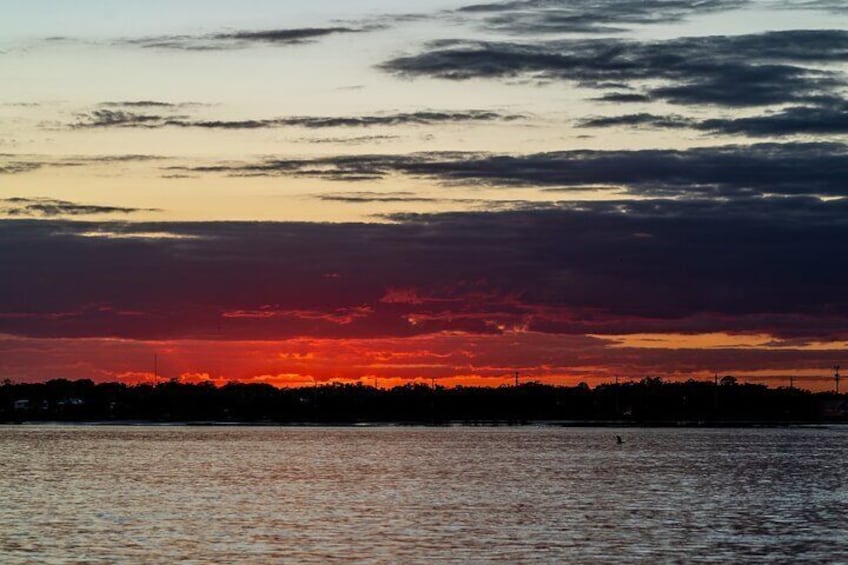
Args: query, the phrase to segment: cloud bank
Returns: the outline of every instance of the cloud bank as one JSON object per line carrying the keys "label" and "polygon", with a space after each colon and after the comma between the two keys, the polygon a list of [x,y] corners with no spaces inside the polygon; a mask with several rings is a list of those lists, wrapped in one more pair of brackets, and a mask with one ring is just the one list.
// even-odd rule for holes
{"label": "cloud bank", "polygon": [[848,304],[843,288],[848,268],[840,258],[848,227],[848,203],[804,197],[783,197],[731,202],[696,200],[589,202],[538,210],[394,215],[390,224],[259,223],[109,223],[7,220],[0,222],[0,253],[9,260],[0,284],[0,333],[37,337],[86,337],[247,339],[408,337],[446,332],[492,335],[522,331],[551,334],[619,334],[654,332],[761,332],[789,338],[846,339]]}

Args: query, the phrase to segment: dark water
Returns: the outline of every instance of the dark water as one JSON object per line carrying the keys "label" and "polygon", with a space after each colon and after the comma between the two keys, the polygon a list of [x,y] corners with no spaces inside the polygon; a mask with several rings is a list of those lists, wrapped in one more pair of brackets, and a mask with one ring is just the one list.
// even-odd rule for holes
{"label": "dark water", "polygon": [[[848,429],[685,430],[675,429],[446,428],[250,428],[11,426],[0,428],[0,557],[3,563],[181,563],[468,562],[848,562]],[[615,432],[625,437],[624,445],[615,445]]]}

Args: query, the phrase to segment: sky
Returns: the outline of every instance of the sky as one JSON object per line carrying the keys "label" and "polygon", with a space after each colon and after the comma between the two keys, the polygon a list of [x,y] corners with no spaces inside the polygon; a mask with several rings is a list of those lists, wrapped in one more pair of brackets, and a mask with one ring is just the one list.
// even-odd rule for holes
{"label": "sky", "polygon": [[235,0],[123,1],[0,0],[0,378],[33,382],[62,377],[134,383],[165,379],[258,382],[287,387],[350,381],[390,386],[414,382],[497,386],[521,379],[569,385],[659,376],[670,381],[733,374],[742,381],[830,390],[834,365],[848,365],[848,265],[844,249],[848,226],[848,6],[837,0],[430,0],[310,1]]}

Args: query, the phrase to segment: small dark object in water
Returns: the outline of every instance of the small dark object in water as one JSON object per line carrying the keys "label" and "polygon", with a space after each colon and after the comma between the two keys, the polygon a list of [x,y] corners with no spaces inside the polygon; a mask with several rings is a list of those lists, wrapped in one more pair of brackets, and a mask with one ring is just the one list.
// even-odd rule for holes
{"label": "small dark object in water", "polygon": [[617,444],[623,444],[624,442],[620,435],[616,435]]}

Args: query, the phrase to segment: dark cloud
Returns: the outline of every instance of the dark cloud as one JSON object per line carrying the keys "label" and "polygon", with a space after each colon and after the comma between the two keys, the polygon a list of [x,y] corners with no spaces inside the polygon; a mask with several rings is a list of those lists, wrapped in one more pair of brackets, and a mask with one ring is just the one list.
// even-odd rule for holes
{"label": "dark cloud", "polygon": [[297,44],[307,42],[324,36],[336,34],[359,33],[368,30],[361,28],[357,28],[338,26],[336,27],[310,28],[280,29],[255,31],[241,31],[230,33],[221,33],[212,35],[212,39],[270,43],[277,44]]}
{"label": "dark cloud", "polygon": [[274,45],[297,45],[312,42],[331,35],[361,33],[378,29],[378,26],[358,27],[335,26],[331,27],[297,28],[261,30],[243,30],[231,32],[200,35],[173,35],[123,40],[127,44],[135,45],[145,48],[172,49],[194,51],[237,49],[261,44]]}
{"label": "dark cloud", "polygon": [[141,338],[205,337],[225,339],[275,339],[297,336],[344,337],[407,336],[446,331],[492,334],[517,328],[555,334],[655,332],[764,331],[785,337],[825,338],[848,335],[848,300],[843,289],[848,267],[841,259],[848,228],[848,202],[796,197],[788,198],[753,198],[740,202],[655,200],[651,201],[585,202],[554,209],[483,213],[417,214],[393,215],[391,224],[267,223],[106,223],[8,220],[0,222],[0,254],[5,258],[4,276],[0,278],[0,333],[46,337],[115,336]]}
{"label": "dark cloud", "polygon": [[37,162],[27,161],[8,161],[0,164],[0,174],[19,174],[33,171],[41,168],[42,164]]}
{"label": "dark cloud", "polygon": [[215,129],[256,129],[280,127],[301,127],[313,129],[340,127],[359,127],[413,125],[428,125],[471,122],[513,121],[526,118],[522,115],[478,110],[456,111],[424,111],[378,115],[348,116],[296,116],[283,118],[248,120],[201,120],[183,116],[152,114],[145,114],[124,110],[100,109],[78,116],[78,121],[72,126],[78,128],[101,127],[138,127],[142,128],[185,127]]}
{"label": "dark cloud", "polygon": [[611,92],[596,98],[596,100],[607,102],[623,102],[627,103],[638,102],[649,102],[652,100],[648,95],[624,92]]}
{"label": "dark cloud", "polygon": [[294,117],[284,119],[285,125],[293,125],[311,128],[340,127],[391,126],[400,125],[426,125],[459,122],[470,122],[511,121],[525,119],[527,116],[516,114],[504,114],[499,112],[475,110],[449,112],[441,111],[422,111],[407,113],[342,117]]}
{"label": "dark cloud", "polygon": [[271,159],[250,163],[227,163],[210,165],[182,166],[170,166],[163,169],[167,171],[194,173],[217,173],[235,176],[293,176],[312,177],[351,182],[380,180],[392,172],[400,171],[404,164],[424,159],[427,155],[409,156],[356,155],[309,159]]}
{"label": "dark cloud", "polygon": [[148,155],[136,155],[132,154],[122,155],[107,155],[73,156],[54,158],[42,155],[28,155],[0,154],[0,174],[21,174],[41,169],[47,167],[77,167],[89,164],[99,164],[122,163],[136,161],[144,161],[163,160],[162,156]]}
{"label": "dark cloud", "polygon": [[116,101],[105,101],[98,104],[98,108],[117,109],[133,112],[143,108],[149,111],[175,111],[183,109],[193,109],[211,105],[204,103],[191,101],[181,102],[170,102],[154,100],[120,100]]}
{"label": "dark cloud", "polygon": [[711,75],[690,79],[687,83],[650,89],[649,96],[654,99],[682,105],[715,105],[733,107],[760,106],[799,101],[814,102],[837,87],[844,86],[832,73],[787,65],[761,65],[739,64],[711,71]]}
{"label": "dark cloud", "polygon": [[[154,114],[144,114],[123,110],[98,109],[86,114],[81,114],[77,122],[71,127],[78,128],[101,127],[132,127],[153,128],[162,127],[167,120],[175,118]],[[187,119],[187,115],[182,118]]]}
{"label": "dark cloud", "polygon": [[639,127],[644,126],[669,129],[688,128],[723,134],[738,134],[759,137],[767,136],[848,134],[848,102],[840,101],[814,106],[794,106],[756,116],[715,118],[698,120],[677,115],[659,115],[648,113],[642,113],[588,118],[578,122],[579,127]]}
{"label": "dark cloud", "polygon": [[271,119],[259,120],[191,120],[177,117],[164,119],[158,124],[152,127],[165,127],[172,126],[177,127],[233,130],[254,129],[260,129],[276,127],[280,127],[284,125],[280,120]]}
{"label": "dark cloud", "polygon": [[604,33],[624,31],[634,25],[679,22],[692,15],[742,8],[750,3],[745,0],[706,0],[695,2],[686,0],[588,0],[581,2],[573,2],[566,0],[520,0],[503,2],[470,5],[457,10],[457,14],[482,16],[485,27],[492,30],[515,34],[537,35],[543,33]]}
{"label": "dark cloud", "polygon": [[454,161],[436,160],[408,163],[401,168],[405,173],[436,177],[447,181],[520,186],[549,186],[576,187],[599,184],[621,186],[634,195],[653,195],[737,197],[748,194],[816,194],[836,196],[848,195],[848,152],[843,144],[793,143],[693,148],[688,150],[576,151],[555,152],[521,156],[485,156]]}
{"label": "dark cloud", "polygon": [[[545,204],[520,200],[498,200],[488,199],[454,198],[424,196],[411,192],[403,192],[350,191],[339,193],[327,193],[314,196],[318,200],[352,204],[392,203],[396,204],[409,203],[445,203],[462,204],[464,208],[469,206],[490,211],[498,210],[537,209]],[[384,219],[386,216],[378,216]]]}
{"label": "dark cloud", "polygon": [[619,187],[636,196],[656,196],[736,198],[759,194],[848,196],[848,146],[835,143],[764,143],[751,145],[733,145],[675,150],[666,149],[605,151],[578,150],[519,155],[503,155],[483,153],[423,153],[407,155],[369,155],[343,156],[309,159],[268,159],[259,162],[168,168],[173,171],[219,173],[241,176],[307,176],[343,181],[371,181],[398,174],[436,179],[443,182],[471,185],[544,187],[570,189],[602,186]]}
{"label": "dark cloud", "polygon": [[812,135],[835,134],[848,134],[848,102],[843,101],[830,105],[789,107],[766,115],[748,117],[713,119],[703,120],[697,128],[729,134],[743,134],[753,136],[768,136],[806,134]]}
{"label": "dark cloud", "polygon": [[233,42],[224,42],[216,41],[208,36],[204,37],[181,35],[176,35],[172,36],[162,36],[150,38],[136,39],[129,39],[121,42],[130,45],[138,46],[148,49],[179,50],[188,51],[213,51],[240,48],[245,45]]}
{"label": "dark cloud", "polygon": [[365,191],[361,192],[329,193],[316,196],[318,200],[346,203],[430,203],[443,201],[441,199],[430,197],[420,196],[412,192],[370,192]]}
{"label": "dark cloud", "polygon": [[843,0],[795,0],[788,2],[777,0],[776,7],[783,9],[808,10],[822,10],[841,14],[848,13],[848,7]]}
{"label": "dark cloud", "polygon": [[594,117],[585,119],[578,122],[579,127],[609,127],[626,126],[633,127],[648,126],[658,128],[690,128],[696,125],[697,121],[677,115],[671,115],[663,116],[647,113],[638,113],[615,116]]}
{"label": "dark cloud", "polygon": [[125,154],[123,155],[99,155],[79,157],[69,157],[61,162],[76,164],[79,163],[113,163],[140,162],[162,160],[166,158],[158,155],[136,154]]}
{"label": "dark cloud", "polygon": [[369,143],[377,143],[399,139],[401,136],[393,135],[369,135],[365,136],[341,137],[321,137],[301,138],[296,141],[317,144],[321,143],[336,144],[349,144],[351,145]]}
{"label": "dark cloud", "polygon": [[[600,39],[524,43],[463,40],[442,40],[430,43],[424,51],[416,55],[395,58],[380,65],[383,70],[403,76],[425,76],[454,80],[527,76],[545,80],[564,80],[595,88],[605,88],[610,81],[638,89],[631,93],[614,92],[602,95],[603,100],[620,101],[662,100],[679,104],[707,104],[736,107],[795,102],[815,102],[846,85],[841,74],[817,67],[823,64],[848,61],[848,32],[841,30],[793,30],[734,36],[685,37],[662,41],[644,42],[608,38]],[[645,86],[647,80],[664,82],[657,86]]]}
{"label": "dark cloud", "polygon": [[129,214],[141,212],[151,212],[158,211],[158,209],[82,204],[68,201],[42,197],[38,198],[12,197],[10,198],[0,199],[0,214],[12,217],[51,217],[108,214]]}
{"label": "dark cloud", "polygon": [[139,100],[135,101],[109,101],[98,104],[103,107],[140,107],[163,108],[171,108],[178,107],[179,104],[150,100]]}

